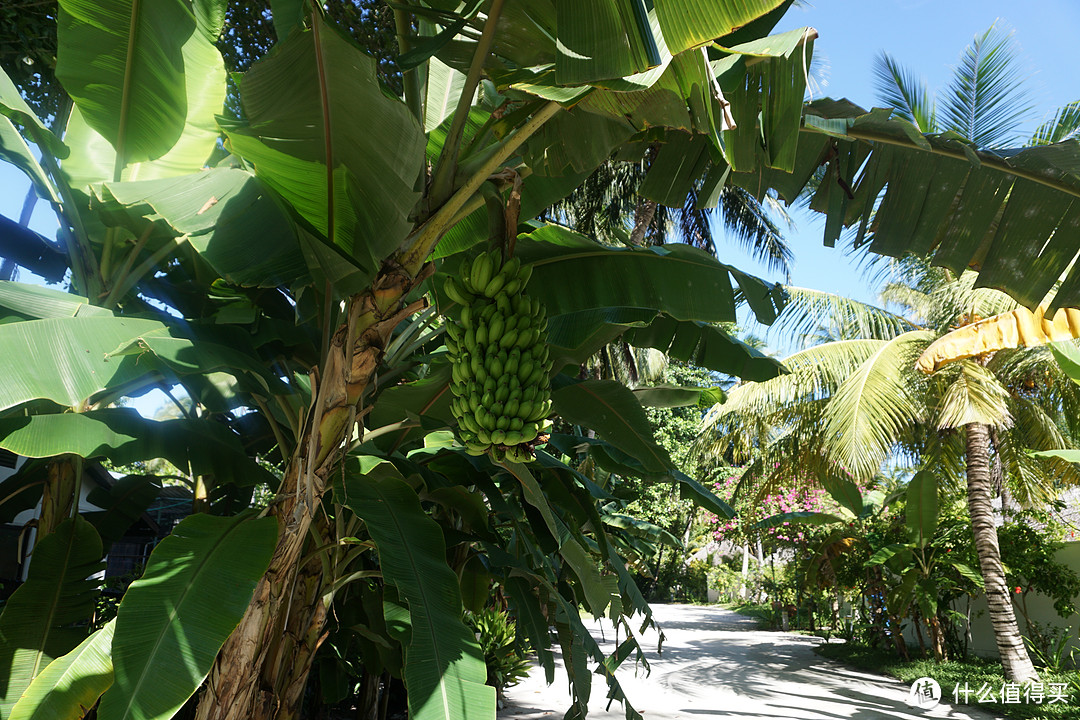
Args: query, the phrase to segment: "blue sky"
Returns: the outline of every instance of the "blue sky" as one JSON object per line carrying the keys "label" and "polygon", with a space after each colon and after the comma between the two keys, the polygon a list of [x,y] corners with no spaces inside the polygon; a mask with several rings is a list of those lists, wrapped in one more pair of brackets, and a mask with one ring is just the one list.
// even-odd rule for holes
{"label": "blue sky", "polygon": [[[825,64],[826,95],[836,98],[845,97],[866,109],[874,105],[873,59],[882,51],[888,52],[917,76],[925,78],[931,91],[945,89],[961,53],[975,36],[995,23],[1012,30],[1019,46],[1035,109],[1028,127],[1032,130],[1054,109],[1080,98],[1076,66],[1067,60],[1076,44],[1075,34],[1080,27],[1080,3],[1073,0],[1034,0],[1024,3],[989,0],[815,0],[801,8],[792,8],[777,28],[779,32],[810,25],[819,32],[814,55]],[[797,228],[787,234],[797,258],[791,284],[834,292],[868,302],[876,301],[876,290],[866,283],[855,264],[846,259],[841,250],[825,248],[821,240],[823,222],[817,213],[794,213]],[[772,280],[781,280],[735,248],[721,247],[721,259]],[[769,336],[770,345],[783,346],[777,337]]]}

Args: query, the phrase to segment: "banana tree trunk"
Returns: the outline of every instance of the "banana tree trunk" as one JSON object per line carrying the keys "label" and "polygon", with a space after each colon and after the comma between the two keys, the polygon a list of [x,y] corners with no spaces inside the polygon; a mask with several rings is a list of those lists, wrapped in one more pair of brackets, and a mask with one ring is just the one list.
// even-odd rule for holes
{"label": "banana tree trunk", "polygon": [[347,321],[333,334],[325,360],[314,379],[313,402],[306,415],[302,432],[283,478],[274,512],[278,520],[279,538],[267,572],[257,586],[247,612],[222,649],[209,676],[197,710],[197,720],[275,720],[296,717],[326,612],[317,601],[321,589],[318,574],[307,578],[299,566],[312,521],[338,461],[343,444],[351,436],[360,400],[381,360],[392,332],[401,320],[426,306],[423,300],[402,309],[402,299],[434,269],[429,263],[414,277],[397,263],[388,262],[368,291],[352,297],[347,305]]}
{"label": "banana tree trunk", "polygon": [[965,426],[966,446],[966,469],[968,488],[968,505],[986,598],[1001,662],[1008,680],[1020,683],[1038,679],[1020,633],[1006,583],[991,503],[990,442],[990,427],[984,424],[972,423]]}
{"label": "banana tree trunk", "polygon": [[41,511],[38,518],[35,545],[54,531],[59,524],[72,515],[72,507],[80,502],[77,497],[81,468],[80,458],[74,455],[61,455],[49,462],[46,471],[46,480],[43,490]]}

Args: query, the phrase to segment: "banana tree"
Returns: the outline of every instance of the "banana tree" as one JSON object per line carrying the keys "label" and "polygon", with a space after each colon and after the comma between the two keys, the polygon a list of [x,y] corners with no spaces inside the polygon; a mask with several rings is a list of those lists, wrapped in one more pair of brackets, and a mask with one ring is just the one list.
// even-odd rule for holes
{"label": "banana tree", "polygon": [[868,567],[887,566],[898,578],[894,588],[886,598],[891,616],[902,617],[908,614],[907,608],[914,604],[918,607],[928,627],[935,661],[946,660],[944,631],[939,618],[938,600],[952,581],[940,573],[939,566],[949,564],[965,578],[982,587],[982,577],[963,563],[940,552],[933,541],[937,528],[939,510],[937,480],[932,473],[921,471],[913,476],[907,487],[905,515],[910,542],[887,545],[876,552],[866,563]]}
{"label": "banana tree", "polygon": [[[573,667],[578,713],[587,707],[590,659],[604,667],[612,698],[624,697],[612,674],[619,658],[604,658],[576,618],[578,604],[619,617],[642,607],[602,521],[590,511],[604,491],[556,455],[538,454],[537,469],[465,458],[449,406],[442,319],[460,310],[437,292],[475,246],[487,242],[534,268],[526,291],[547,306],[555,412],[607,441],[588,450],[623,471],[677,484],[681,492],[720,512],[725,509],[706,489],[678,472],[651,438],[639,402],[624,386],[561,374],[602,345],[634,328],[642,343],[694,358],[711,368],[770,376],[780,369],[712,325],[733,319],[738,298],[769,323],[784,300],[779,290],[692,248],[614,249],[555,225],[529,222],[617,150],[632,156],[659,142],[664,158],[649,173],[652,188],[674,183],[679,153],[722,167],[742,134],[763,142],[773,165],[790,166],[812,30],[761,42],[789,2],[620,4],[418,3],[395,6],[404,96],[391,97],[378,82],[373,62],[307,3],[273,3],[279,44],[239,79],[242,120],[216,117],[225,96],[223,63],[213,44],[222,30],[222,3],[61,1],[57,75],[75,104],[62,141],[47,131],[7,83],[0,98],[4,157],[23,169],[58,213],[74,290],[85,295],[61,318],[28,317],[25,286],[5,285],[3,304],[17,317],[4,344],[11,357],[52,357],[7,397],[8,445],[87,457],[164,457],[207,481],[206,495],[267,480],[250,466],[252,454],[280,463],[269,519],[222,519],[214,536],[195,515],[187,552],[225,560],[245,527],[263,550],[277,527],[272,553],[249,553],[245,573],[268,568],[256,586],[238,584],[230,598],[251,598],[241,615],[208,611],[154,620],[163,639],[207,625],[196,659],[182,673],[145,656],[146,623],[122,606],[111,642],[115,681],[100,702],[101,717],[169,717],[210,675],[196,712],[200,718],[296,717],[331,608],[355,596],[349,583],[377,579],[382,601],[367,621],[385,626],[406,660],[401,669],[416,718],[493,714],[478,651],[453,608],[460,606],[456,575],[478,551],[499,569],[542,648],[549,646],[544,619],[553,618]],[[152,387],[183,388],[186,436],[109,406]],[[477,519],[476,538],[461,542],[462,489],[473,488],[536,548],[528,563],[505,552],[518,547]],[[132,608],[180,590],[156,578],[184,546],[163,544],[144,592],[132,593]],[[239,444],[249,465],[206,460],[214,445],[194,439],[208,426]],[[87,641],[62,667],[98,667],[100,642]],[[454,468],[438,474],[417,466],[416,451]],[[447,567],[444,536],[458,539]],[[724,182],[720,172],[709,183],[711,198]],[[197,594],[203,586],[192,579],[181,592]],[[167,676],[169,692],[148,699]],[[39,164],[23,136],[44,152]],[[447,515],[428,513],[440,497]],[[223,634],[235,628],[209,668]]]}

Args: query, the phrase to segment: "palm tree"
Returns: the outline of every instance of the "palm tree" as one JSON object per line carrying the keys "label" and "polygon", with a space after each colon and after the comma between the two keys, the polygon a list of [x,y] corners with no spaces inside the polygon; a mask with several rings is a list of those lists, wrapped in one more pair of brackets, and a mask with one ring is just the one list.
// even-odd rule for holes
{"label": "palm tree", "polygon": [[730,461],[753,462],[742,484],[745,492],[754,481],[762,493],[775,486],[793,465],[805,469],[827,484],[841,469],[859,478],[872,478],[888,460],[931,468],[944,486],[959,490],[963,477],[991,618],[1003,664],[1010,679],[1023,682],[1036,676],[1020,636],[1000,560],[991,498],[1001,493],[1023,504],[1040,504],[1053,496],[1052,479],[1080,480],[1074,467],[1064,462],[1032,459],[1026,449],[1046,450],[1070,446],[1080,429],[1080,393],[1062,372],[1046,348],[1004,350],[986,358],[956,363],[929,377],[915,370],[915,360],[931,341],[959,324],[1016,308],[1015,302],[996,290],[973,288],[974,272],[958,278],[908,259],[895,266],[904,281],[887,285],[883,297],[903,309],[901,315],[826,294],[795,290],[783,319],[791,329],[814,328],[829,319],[842,338],[800,351],[783,361],[792,373],[763,383],[747,383],[730,392],[727,403],[715,407],[707,417],[698,450]]}
{"label": "palm tree", "polygon": [[682,241],[716,254],[718,248],[712,222],[719,219],[723,224],[728,236],[773,270],[789,276],[793,255],[771,213],[790,225],[790,219],[782,207],[768,197],[762,204],[748,191],[733,185],[722,188],[716,208],[701,207],[699,193],[707,171],[702,172],[701,179],[688,194],[682,207],[669,207],[639,195],[638,190],[650,167],[656,149],[651,147],[640,161],[632,162],[612,159],[598,167],[575,192],[549,210],[551,219],[566,223],[580,232],[615,243],[623,242],[634,245],[658,245],[677,237]]}
{"label": "palm tree", "polygon": [[[776,399],[789,415],[772,428],[758,419],[756,442],[768,447],[826,451],[809,459],[820,467],[824,456],[863,476],[875,472],[886,458],[899,452],[913,459],[933,459],[947,477],[962,469],[981,571],[1001,659],[1010,680],[1025,681],[1036,675],[1023,644],[1005,583],[990,501],[995,479],[1007,475],[1018,495],[1029,501],[1049,492],[1047,476],[1018,450],[1026,444],[1061,448],[1072,432],[1074,415],[1061,415],[1061,399],[1075,400],[1046,351],[1006,352],[975,358],[929,378],[918,378],[911,367],[916,353],[935,335],[1011,309],[1012,301],[997,292],[973,289],[970,277],[956,277],[908,264],[910,282],[887,287],[885,299],[900,303],[917,326],[906,332],[881,335],[869,346],[855,339],[810,349],[794,362],[808,366],[809,381],[790,376],[773,381],[783,392],[746,391],[760,410]],[[879,57],[875,68],[878,89],[886,105],[926,133],[951,133],[988,149],[1017,143],[1020,124],[1030,115],[1031,108],[1011,36],[994,25],[965,48],[946,93],[938,102],[921,82],[886,53]],[[1030,145],[1059,141],[1076,134],[1080,112],[1075,103],[1060,110],[1036,131]],[[849,303],[846,330],[862,337],[868,326],[852,327],[850,317],[885,317],[878,313],[859,313]],[[741,415],[735,406],[712,417],[715,423],[726,414]]]}

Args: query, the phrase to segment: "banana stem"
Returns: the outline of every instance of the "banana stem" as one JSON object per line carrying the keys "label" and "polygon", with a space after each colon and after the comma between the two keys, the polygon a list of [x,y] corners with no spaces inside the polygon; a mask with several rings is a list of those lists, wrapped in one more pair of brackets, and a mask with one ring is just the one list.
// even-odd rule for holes
{"label": "banana stem", "polygon": [[440,154],[432,181],[431,196],[434,204],[438,205],[450,196],[457,170],[458,155],[464,130],[471,106],[473,96],[481,78],[484,65],[494,41],[496,27],[505,0],[493,0],[485,24],[484,29],[476,48],[460,95],[451,126]]}
{"label": "banana stem", "polygon": [[529,120],[503,142],[499,148],[465,183],[456,193],[447,200],[417,232],[400,256],[399,264],[412,275],[418,273],[444,233],[450,228],[459,211],[470,201],[482,184],[495,171],[530,137],[537,131],[563,107],[557,102],[551,101],[538,110]]}

